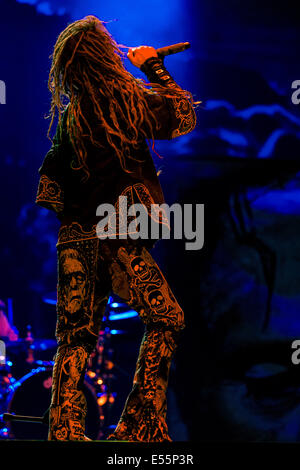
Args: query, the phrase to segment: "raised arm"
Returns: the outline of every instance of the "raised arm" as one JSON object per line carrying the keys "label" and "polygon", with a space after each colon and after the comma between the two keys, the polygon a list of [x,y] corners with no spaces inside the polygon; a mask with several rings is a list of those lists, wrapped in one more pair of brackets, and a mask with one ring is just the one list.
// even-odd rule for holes
{"label": "raised arm", "polygon": [[[143,46],[136,48],[130,49],[127,55],[131,62],[145,73],[150,83],[161,85],[163,93],[155,92],[151,90],[145,94],[149,107],[154,115],[155,119],[159,127],[152,126],[154,131],[153,137],[159,139],[171,139],[189,133],[195,128],[196,122],[196,117],[194,109],[191,102],[188,98],[184,91],[174,80],[170,75],[156,51],[153,47]],[[150,131],[144,124],[144,129],[148,137],[151,138]],[[167,97],[167,94],[172,95]]]}

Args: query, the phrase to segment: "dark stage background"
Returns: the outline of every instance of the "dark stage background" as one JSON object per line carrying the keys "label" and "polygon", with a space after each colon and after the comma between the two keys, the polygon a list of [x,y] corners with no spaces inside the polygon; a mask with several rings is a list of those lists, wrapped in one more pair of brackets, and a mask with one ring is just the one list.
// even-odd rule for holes
{"label": "dark stage background", "polygon": [[[300,441],[300,366],[292,363],[292,341],[300,337],[300,105],[293,94],[292,83],[300,78],[299,56],[300,34],[296,2],[196,0],[105,2],[75,0],[23,1],[1,0],[0,5],[0,78],[5,84],[6,102],[0,105],[0,170],[1,174],[0,299],[12,299],[14,324],[24,339],[30,324],[34,338],[53,340],[55,323],[56,247],[58,223],[54,215],[34,204],[38,180],[37,170],[50,146],[46,135],[48,122],[45,118],[51,101],[46,82],[50,65],[49,56],[57,36],[67,23],[88,14],[94,14],[109,22],[108,28],[118,42],[131,46],[146,44],[156,47],[188,40],[192,46],[188,51],[166,59],[165,64],[179,84],[193,93],[202,103],[197,112],[198,126],[191,134],[169,142],[157,142],[157,149],[164,159],[154,158],[158,169],[162,169],[161,182],[168,202],[205,204],[205,243],[200,251],[185,251],[184,240],[161,240],[151,252],[162,268],[186,315],[186,326],[172,367],[168,394],[170,434],[174,441]],[[130,387],[143,326],[137,316],[109,323],[108,327],[125,333],[112,335],[110,346],[113,355],[116,399],[109,418],[111,426],[116,423]],[[13,373],[20,376],[27,372],[20,365]],[[126,65],[137,77],[142,75],[126,61]],[[45,350],[43,358],[51,360],[54,352]]]}

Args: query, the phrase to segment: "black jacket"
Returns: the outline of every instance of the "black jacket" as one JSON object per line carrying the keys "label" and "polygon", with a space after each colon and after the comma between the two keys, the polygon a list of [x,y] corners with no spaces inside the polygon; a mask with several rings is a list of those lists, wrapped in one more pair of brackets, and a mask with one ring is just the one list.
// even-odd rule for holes
{"label": "black jacket", "polygon": [[[40,178],[36,199],[36,203],[55,212],[61,223],[57,244],[97,237],[96,228],[99,219],[96,215],[96,209],[100,204],[107,203],[114,205],[118,210],[117,202],[120,195],[126,195],[128,199],[128,207],[136,202],[144,204],[150,213],[150,205],[165,203],[163,193],[149,149],[146,139],[141,136],[139,148],[131,150],[131,155],[135,159],[127,159],[126,165],[130,172],[125,172],[111,146],[107,145],[100,149],[96,147],[90,142],[86,142],[87,154],[87,163],[89,168],[90,176],[86,181],[82,180],[83,172],[72,168],[72,162],[76,161],[76,153],[69,139],[65,124],[68,106],[62,118],[61,128],[58,127],[52,145],[39,170]],[[154,139],[170,139],[189,132],[194,129],[196,122],[195,113],[188,99],[182,98],[167,98],[151,91],[145,91],[146,99],[159,124],[159,128],[154,131]],[[156,82],[168,87],[179,87],[169,75],[161,60],[156,58],[151,58],[146,61],[142,68],[150,82]],[[89,112],[92,108],[87,95],[85,102],[85,116],[88,117]],[[167,222],[161,214],[159,223]],[[104,130],[99,128],[99,137]],[[143,127],[147,134],[146,123]]]}

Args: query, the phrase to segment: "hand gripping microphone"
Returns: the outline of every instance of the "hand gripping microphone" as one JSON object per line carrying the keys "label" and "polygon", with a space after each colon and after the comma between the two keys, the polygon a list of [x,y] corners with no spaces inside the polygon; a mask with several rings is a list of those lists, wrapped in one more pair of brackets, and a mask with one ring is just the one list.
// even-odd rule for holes
{"label": "hand gripping microphone", "polygon": [[156,49],[157,53],[160,58],[164,58],[166,56],[180,52],[181,52],[189,48],[190,47],[190,43],[189,42],[185,42],[183,43],[179,43],[164,47]]}

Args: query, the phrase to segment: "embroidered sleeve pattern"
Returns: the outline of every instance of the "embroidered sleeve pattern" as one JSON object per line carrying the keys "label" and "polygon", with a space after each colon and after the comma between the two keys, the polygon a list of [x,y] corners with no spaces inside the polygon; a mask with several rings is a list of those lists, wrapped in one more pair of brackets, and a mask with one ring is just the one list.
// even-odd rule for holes
{"label": "embroidered sleeve pattern", "polygon": [[172,120],[171,139],[190,132],[196,127],[196,116],[193,107],[186,96],[185,98],[183,91],[171,76],[165,67],[161,59],[154,57],[146,60],[146,62],[142,65],[141,69],[152,83],[157,83],[163,86],[179,92],[176,97],[176,92],[168,101],[173,110],[175,119]]}
{"label": "embroidered sleeve pattern", "polygon": [[171,135],[171,139],[177,137],[181,135],[187,134],[195,128],[196,124],[196,118],[194,110],[191,107],[187,99],[180,98],[172,98],[172,103],[175,110],[175,115],[178,120],[179,124],[177,128],[173,130]]}
{"label": "embroidered sleeve pattern", "polygon": [[42,175],[39,182],[38,190],[36,199],[36,203],[42,206],[55,211],[57,213],[63,212],[64,204],[63,200],[64,198],[64,193],[61,187],[58,182],[50,178],[46,175]]}

